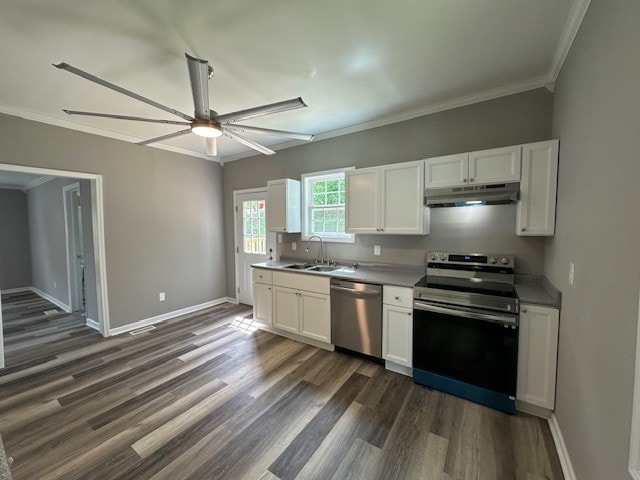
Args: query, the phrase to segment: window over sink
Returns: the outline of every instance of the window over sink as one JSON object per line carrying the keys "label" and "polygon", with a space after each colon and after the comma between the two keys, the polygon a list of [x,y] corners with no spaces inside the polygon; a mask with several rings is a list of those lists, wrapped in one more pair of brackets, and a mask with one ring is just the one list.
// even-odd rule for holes
{"label": "window over sink", "polygon": [[345,171],[353,169],[353,167],[336,170],[311,173],[302,175],[302,239],[307,240],[314,235],[321,236],[325,241],[351,243],[355,243],[355,234],[345,233]]}

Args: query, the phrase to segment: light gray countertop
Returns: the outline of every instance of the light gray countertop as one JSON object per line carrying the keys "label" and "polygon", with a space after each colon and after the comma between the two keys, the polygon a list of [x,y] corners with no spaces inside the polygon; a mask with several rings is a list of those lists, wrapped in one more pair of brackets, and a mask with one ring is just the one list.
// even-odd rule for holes
{"label": "light gray countertop", "polygon": [[521,303],[548,306],[560,309],[562,294],[546,277],[539,275],[516,275],[515,291]]}
{"label": "light gray countertop", "polygon": [[418,281],[425,275],[425,268],[421,267],[402,265],[372,264],[360,265],[356,268],[343,265],[340,269],[329,272],[315,272],[306,270],[286,269],[285,266],[302,262],[299,260],[281,260],[258,263],[251,265],[254,267],[281,271],[293,273],[299,273],[322,276],[375,284],[390,285],[413,288]]}
{"label": "light gray countertop", "polygon": [[10,468],[8,463],[1,436],[0,437],[0,480],[11,480],[11,475]]}

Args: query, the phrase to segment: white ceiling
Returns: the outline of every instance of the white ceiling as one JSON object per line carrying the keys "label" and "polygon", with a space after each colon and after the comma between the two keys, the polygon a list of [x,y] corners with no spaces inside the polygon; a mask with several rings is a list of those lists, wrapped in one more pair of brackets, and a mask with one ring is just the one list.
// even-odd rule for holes
{"label": "white ceiling", "polygon": [[55,177],[9,171],[0,171],[0,188],[11,189],[26,190],[42,184],[54,178]]}
{"label": "white ceiling", "polygon": [[[301,96],[310,108],[262,117],[246,124],[317,134],[321,138],[401,120],[447,108],[543,86],[554,81],[589,0],[421,0],[223,1],[125,0],[102,2],[75,0],[0,0],[0,111],[80,130],[136,142],[175,131],[182,127],[65,115],[62,108],[177,120],[181,119],[53,67],[52,63],[65,62],[166,105],[191,115],[193,107],[184,52],[209,60],[216,72],[210,84],[211,109],[224,113]],[[203,139],[191,134],[166,141],[156,147],[204,156]],[[229,160],[256,153],[227,138],[219,140],[219,157]],[[246,135],[266,145],[283,144],[282,138]]]}

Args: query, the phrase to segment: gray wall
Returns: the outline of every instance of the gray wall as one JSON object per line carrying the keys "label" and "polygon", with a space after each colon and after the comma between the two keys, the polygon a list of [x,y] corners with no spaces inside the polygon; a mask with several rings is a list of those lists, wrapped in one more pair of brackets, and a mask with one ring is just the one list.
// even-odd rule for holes
{"label": "gray wall", "polygon": [[[539,89],[430,115],[382,127],[283,150],[272,157],[261,155],[227,163],[223,170],[227,272],[227,293],[233,297],[235,281],[233,243],[233,190],[265,186],[268,180],[288,177],[299,178],[301,174],[349,166],[363,167],[401,162],[442,155],[551,139],[552,94],[543,89]],[[357,236],[359,245],[366,245],[372,253],[373,244],[381,245],[383,255],[376,257],[363,253],[359,260],[373,260],[394,263],[419,263],[424,261],[424,250],[428,248],[491,248],[481,235],[490,230],[495,247],[517,255],[523,271],[537,274],[543,261],[544,239],[515,237],[515,210],[509,206],[494,208],[482,214],[490,217],[487,223],[460,223],[462,211],[436,212],[432,218],[432,235],[428,237],[413,237]],[[348,259],[356,255],[353,247],[335,244],[328,247],[331,256]],[[286,235],[285,241],[289,242],[299,236]],[[285,254],[290,245],[282,245],[282,250]]]}
{"label": "gray wall", "polygon": [[[578,478],[582,480],[625,480],[629,478],[628,465],[638,310],[640,259],[640,217],[638,210],[640,163],[638,144],[640,133],[640,3],[636,0],[596,0],[591,4],[559,78],[554,103],[553,134],[561,139],[556,236],[548,241],[545,263],[546,274],[563,292],[563,307],[561,312],[557,401],[557,418]],[[575,263],[575,284],[568,285],[569,262]]]}
{"label": "gray wall", "polygon": [[31,285],[31,265],[29,245],[29,236],[26,195],[22,190],[0,189],[0,289],[27,287]]}
{"label": "gray wall", "polygon": [[69,297],[63,187],[78,182],[80,186],[83,218],[83,240],[85,259],[86,312],[89,319],[98,320],[95,278],[95,269],[92,240],[91,191],[90,181],[65,178],[57,178],[27,191],[27,199],[31,247],[32,285],[69,306]]}
{"label": "gray wall", "polygon": [[[0,163],[6,163],[102,174],[104,183],[106,267],[111,327],[122,326],[153,316],[195,305],[226,296],[224,244],[222,217],[221,167],[214,162],[30,121],[7,115],[0,115]],[[166,292],[166,302],[158,302],[159,291]]]}

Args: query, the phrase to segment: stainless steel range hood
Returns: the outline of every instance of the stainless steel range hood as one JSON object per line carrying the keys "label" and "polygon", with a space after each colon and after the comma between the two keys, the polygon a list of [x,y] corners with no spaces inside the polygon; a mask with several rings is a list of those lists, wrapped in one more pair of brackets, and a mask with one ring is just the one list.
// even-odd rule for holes
{"label": "stainless steel range hood", "polygon": [[431,207],[448,207],[465,206],[477,204],[491,205],[516,203],[519,197],[520,184],[517,182],[512,183],[489,185],[482,185],[442,188],[438,189],[425,189],[425,205]]}

